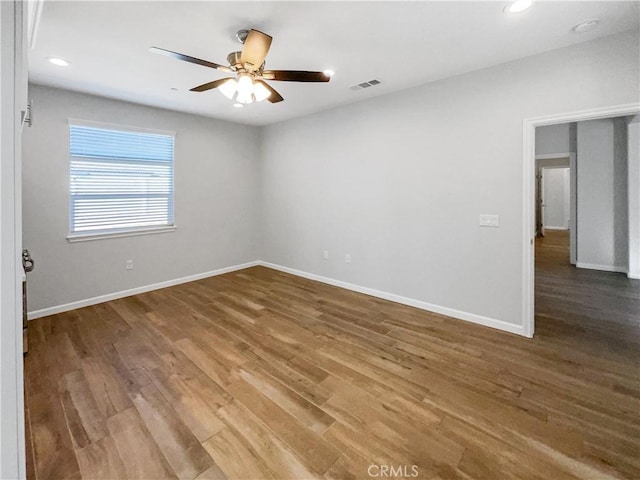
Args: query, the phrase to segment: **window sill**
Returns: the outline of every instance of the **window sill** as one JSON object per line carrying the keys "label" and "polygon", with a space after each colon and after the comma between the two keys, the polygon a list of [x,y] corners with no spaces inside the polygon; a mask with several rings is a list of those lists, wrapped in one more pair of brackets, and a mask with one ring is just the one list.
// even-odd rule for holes
{"label": "window sill", "polygon": [[98,233],[81,233],[71,234],[66,237],[68,242],[72,243],[105,239],[134,236],[155,234],[172,232],[176,230],[176,225],[168,226],[144,228],[132,230],[126,230]]}

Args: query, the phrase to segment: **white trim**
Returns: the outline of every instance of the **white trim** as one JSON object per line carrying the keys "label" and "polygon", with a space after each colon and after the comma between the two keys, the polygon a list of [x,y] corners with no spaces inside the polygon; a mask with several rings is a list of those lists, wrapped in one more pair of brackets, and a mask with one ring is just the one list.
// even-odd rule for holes
{"label": "white trim", "polygon": [[523,194],[523,225],[522,229],[523,235],[523,247],[522,268],[523,272],[522,287],[522,320],[525,336],[532,337],[534,333],[534,268],[532,268],[534,259],[533,252],[535,237],[536,226],[535,211],[535,183],[536,179],[535,150],[535,125],[524,119],[523,124],[523,157],[524,165],[522,190]]}
{"label": "white trim", "polygon": [[166,233],[175,231],[177,227],[174,225],[170,226],[154,227],[126,230],[110,232],[96,233],[78,233],[70,234],[66,237],[67,241],[71,243],[114,238],[144,235]]}
{"label": "white trim", "polygon": [[0,374],[0,477],[4,479],[25,479],[25,425],[22,322],[21,279],[22,222],[21,167],[22,152],[21,143],[21,111],[26,111],[27,88],[25,57],[26,41],[26,2],[17,1],[0,1],[0,228],[0,363],[2,367]]}
{"label": "white trim", "polygon": [[543,228],[547,230],[569,230],[569,228],[564,226],[550,226],[544,225]]}
{"label": "white trim", "polygon": [[254,261],[246,263],[232,266],[166,281],[99,296],[33,311],[28,313],[28,319],[31,320],[42,317],[97,304],[113,300],[143,293],[159,289],[177,285],[232,272],[259,265],[262,262]]}
{"label": "white trim", "polygon": [[631,279],[639,279],[640,281],[640,273],[633,273],[629,272],[627,275],[628,278]]}
{"label": "white trim", "polygon": [[260,265],[275,270],[353,291],[401,304],[467,321],[481,325],[520,335],[524,335],[523,327],[499,320],[430,303],[382,291],[345,282],[263,261],[255,261],[242,264],[171,280],[104,295],[34,311],[28,313],[29,320],[64,312],[134,295],[189,282],[236,271]]}
{"label": "white trim", "polygon": [[28,43],[30,49],[35,49],[37,34],[39,30],[40,23],[44,2],[44,0],[31,0],[27,2],[27,17]]}
{"label": "white trim", "polygon": [[585,263],[581,262],[577,262],[575,267],[587,269],[612,272],[627,273],[627,269],[623,267],[604,265]]}
{"label": "white trim", "polygon": [[512,333],[525,336],[523,327],[499,320],[430,303],[362,286],[298,270],[267,262],[260,261],[259,264],[265,267],[312,280],[379,298],[401,304],[463,320],[485,326]]}
{"label": "white trim", "polygon": [[640,102],[552,115],[541,117],[523,119],[523,153],[522,214],[522,244],[523,248],[522,259],[523,280],[522,285],[522,313],[524,334],[529,337],[533,336],[535,324],[534,303],[534,254],[533,250],[535,234],[535,200],[534,196],[535,186],[535,128],[541,126],[637,114],[640,110]]}
{"label": "white trim", "polygon": [[175,140],[176,135],[176,131],[169,131],[145,128],[136,126],[102,122],[72,118],[68,118],[68,124],[71,125],[99,128],[120,131],[127,131],[139,133],[144,133],[168,136],[172,136]]}
{"label": "white trim", "polygon": [[[568,169],[571,167],[567,165],[550,165],[548,166],[544,166],[540,167],[541,170],[550,169]],[[570,157],[566,158],[569,159]]]}
{"label": "white trim", "polygon": [[[571,154],[570,152],[566,152],[564,153],[550,154],[536,155],[535,158],[536,160],[553,159],[569,158]],[[561,168],[563,167],[559,167],[557,168]]]}

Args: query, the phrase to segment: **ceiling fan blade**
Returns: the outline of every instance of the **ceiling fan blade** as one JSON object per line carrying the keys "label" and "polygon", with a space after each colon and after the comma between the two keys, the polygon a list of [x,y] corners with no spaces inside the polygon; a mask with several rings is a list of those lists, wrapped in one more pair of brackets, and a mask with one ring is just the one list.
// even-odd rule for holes
{"label": "ceiling fan blade", "polygon": [[262,73],[262,77],[268,80],[283,81],[306,82],[329,82],[331,78],[322,72],[308,71],[282,70],[267,70]]}
{"label": "ceiling fan blade", "polygon": [[261,80],[257,80],[255,81],[265,86],[270,92],[270,96],[266,98],[269,102],[273,103],[277,103],[283,101],[284,99],[278,92],[265,82]]}
{"label": "ceiling fan blade", "polygon": [[190,91],[197,92],[202,92],[217,88],[218,87],[228,80],[232,79],[232,77],[227,77],[225,78],[219,79],[190,89]]}
{"label": "ceiling fan blade", "polygon": [[251,64],[246,67],[250,70],[256,70],[260,68],[264,61],[269,50],[272,41],[272,37],[264,33],[257,30],[251,29],[248,34],[244,42],[244,46],[241,55],[241,62],[244,64]]}
{"label": "ceiling fan blade", "polygon": [[226,72],[232,72],[232,69],[228,67],[204,60],[186,55],[164,49],[157,47],[152,47],[148,50],[151,52],[163,55],[174,58],[191,63],[200,65],[220,70]]}

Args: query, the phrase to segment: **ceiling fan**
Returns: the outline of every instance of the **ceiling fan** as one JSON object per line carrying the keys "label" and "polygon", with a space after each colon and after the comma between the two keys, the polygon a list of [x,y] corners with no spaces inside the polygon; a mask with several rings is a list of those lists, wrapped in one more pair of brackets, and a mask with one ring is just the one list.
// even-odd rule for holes
{"label": "ceiling fan", "polygon": [[229,67],[179,53],[156,47],[151,47],[149,51],[229,73],[234,73],[236,77],[228,77],[216,80],[190,89],[195,92],[202,92],[217,88],[226,96],[241,105],[262,101],[266,99],[273,104],[282,101],[283,97],[264,80],[303,82],[326,82],[330,81],[330,75],[323,72],[291,70],[265,70],[265,60],[272,41],[272,37],[255,29],[241,30],[235,36],[244,45],[241,52],[233,52],[228,55],[227,59]]}

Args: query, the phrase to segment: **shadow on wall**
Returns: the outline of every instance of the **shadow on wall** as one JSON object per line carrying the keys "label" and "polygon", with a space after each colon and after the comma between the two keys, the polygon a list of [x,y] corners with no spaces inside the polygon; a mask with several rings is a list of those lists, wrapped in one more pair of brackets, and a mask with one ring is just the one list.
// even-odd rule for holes
{"label": "shadow on wall", "polygon": [[629,215],[630,199],[628,195],[628,166],[629,162],[628,149],[628,127],[629,117],[621,117],[613,119],[614,138],[613,145],[613,202],[614,206],[613,211],[613,217],[614,265],[619,266],[622,268],[628,266],[629,258],[629,228],[628,221]]}

